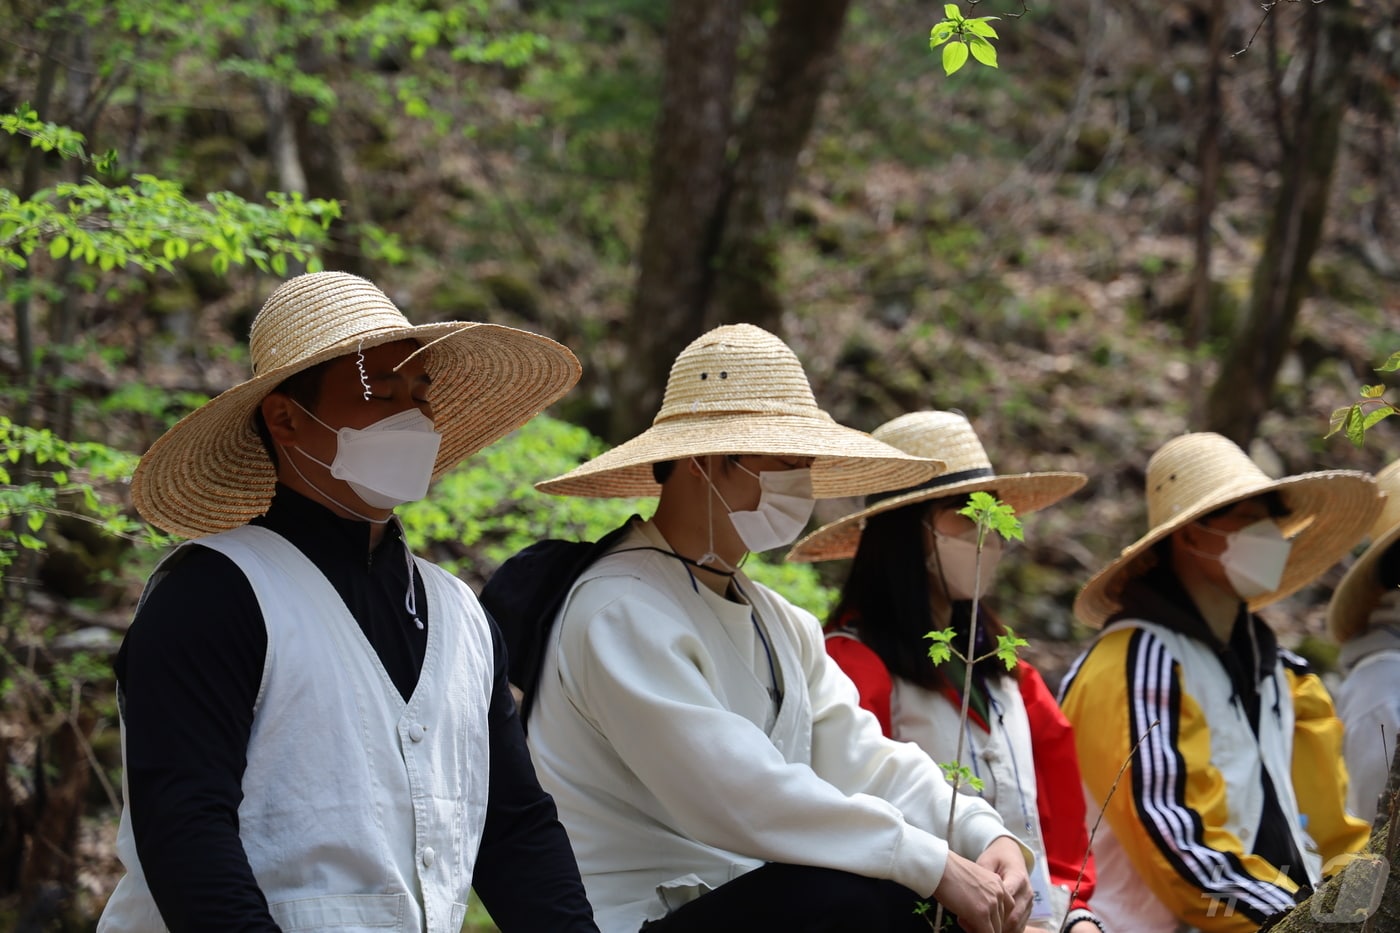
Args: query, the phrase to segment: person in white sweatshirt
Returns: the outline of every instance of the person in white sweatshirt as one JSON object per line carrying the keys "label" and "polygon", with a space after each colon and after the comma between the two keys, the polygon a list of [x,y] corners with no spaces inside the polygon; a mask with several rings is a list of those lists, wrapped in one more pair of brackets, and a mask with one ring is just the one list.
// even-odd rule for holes
{"label": "person in white sweatshirt", "polygon": [[1024,928],[1030,905],[1029,855],[992,808],[979,801],[962,802],[948,834],[950,789],[937,764],[915,746],[887,740],[874,716],[860,708],[854,685],[826,655],[818,620],[743,574],[745,555],[790,544],[808,521],[815,498],[860,494],[924,483],[943,467],[938,461],[914,457],[837,424],[817,406],[801,364],[781,340],[749,324],[717,328],[693,342],[673,364],[662,408],[648,431],[538,488],[561,496],[660,496],[654,516],[640,522],[577,580],[554,624],[527,737],[541,782],[556,800],[601,930],[613,933],[780,929],[823,931],[928,930],[931,918],[918,913],[936,898],[969,933],[1013,933]]}

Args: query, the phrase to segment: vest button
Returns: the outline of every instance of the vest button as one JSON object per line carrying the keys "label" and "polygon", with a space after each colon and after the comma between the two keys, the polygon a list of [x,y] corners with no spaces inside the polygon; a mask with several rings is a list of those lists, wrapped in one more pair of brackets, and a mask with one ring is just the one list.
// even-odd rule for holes
{"label": "vest button", "polygon": [[431,847],[426,847],[422,853],[421,860],[424,868],[430,868],[433,864],[435,860],[435,850]]}
{"label": "vest button", "polygon": [[414,722],[408,728],[408,735],[412,742],[421,742],[425,736],[427,729],[422,723]]}

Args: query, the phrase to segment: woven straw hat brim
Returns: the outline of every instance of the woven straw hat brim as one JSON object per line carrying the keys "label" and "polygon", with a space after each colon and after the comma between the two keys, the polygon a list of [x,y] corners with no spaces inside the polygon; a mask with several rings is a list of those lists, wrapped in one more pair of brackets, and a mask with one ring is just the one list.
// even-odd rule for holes
{"label": "woven straw hat brim", "polygon": [[878,492],[921,484],[944,470],[943,461],[912,456],[825,417],[742,412],[738,413],[705,413],[667,419],[565,474],[536,484],[536,489],[551,494],[584,497],[646,497],[659,495],[661,488],[653,479],[651,465],[658,462],[721,454],[815,457],[812,468],[813,495],[817,498],[833,498]]}
{"label": "woven straw hat brim", "polygon": [[1122,586],[1151,567],[1151,548],[1177,530],[1218,509],[1270,492],[1277,492],[1291,513],[1279,523],[1284,534],[1292,536],[1293,545],[1278,589],[1247,601],[1252,612],[1293,594],[1332,566],[1353,548],[1381,507],[1376,487],[1369,474],[1355,471],[1321,471],[1266,482],[1251,476],[1225,480],[1190,508],[1169,517],[1127,548],[1087,583],[1074,602],[1074,615],[1088,626],[1099,627],[1121,607]]}
{"label": "woven straw hat brim", "polygon": [[1348,570],[1336,590],[1328,608],[1327,623],[1330,634],[1339,642],[1349,640],[1365,632],[1369,627],[1370,614],[1385,591],[1376,578],[1376,564],[1388,548],[1400,538],[1400,524],[1396,524],[1385,534],[1375,540]]}
{"label": "woven straw hat brim", "polygon": [[865,522],[872,516],[928,501],[980,491],[990,492],[1013,509],[1018,516],[1041,510],[1071,495],[1086,484],[1086,474],[1070,472],[1044,472],[983,477],[928,489],[918,490],[884,499],[821,527],[796,543],[786,558],[794,562],[812,562],[850,558],[857,552]]}
{"label": "woven straw hat brim", "polygon": [[1376,575],[1376,565],[1390,546],[1400,539],[1400,460],[1381,469],[1375,476],[1377,486],[1384,495],[1380,512],[1369,531],[1370,544],[1365,551],[1347,571],[1335,592],[1328,609],[1327,623],[1330,632],[1337,641],[1345,641],[1364,633],[1369,627],[1370,615],[1384,591]]}
{"label": "woven straw hat brim", "polygon": [[234,529],[267,511],[277,477],[254,426],[253,415],[261,400],[289,376],[336,357],[400,340],[419,340],[432,383],[430,393],[435,425],[443,436],[433,475],[435,479],[473,453],[522,425],[568,391],[582,374],[578,361],[567,348],[543,336],[499,325],[453,322],[386,329],[369,336],[357,335],[230,388],[180,421],[158,440],[141,459],[132,480],[132,501],[145,521],[174,534],[192,538]]}

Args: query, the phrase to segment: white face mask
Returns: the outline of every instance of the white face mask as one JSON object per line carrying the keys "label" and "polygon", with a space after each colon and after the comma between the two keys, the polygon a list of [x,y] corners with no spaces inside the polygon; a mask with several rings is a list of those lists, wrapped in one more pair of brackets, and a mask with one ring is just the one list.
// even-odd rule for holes
{"label": "white face mask", "polygon": [[721,496],[735,530],[749,552],[760,552],[790,545],[805,527],[814,509],[815,501],[812,495],[811,472],[809,468],[754,473],[735,461],[735,465],[760,481],[761,495],[755,510],[733,511]]}
{"label": "white face mask", "polygon": [[970,600],[974,598],[974,589],[981,596],[986,596],[990,591],[1002,552],[1001,538],[989,532],[983,543],[979,567],[977,547],[977,532],[975,528],[956,536],[944,534],[929,526],[935,546],[926,559],[926,567],[930,573],[940,574],[950,600]]}
{"label": "white face mask", "polygon": [[1276,522],[1271,519],[1263,519],[1230,533],[1225,533],[1204,525],[1199,526],[1217,534],[1224,534],[1227,540],[1225,548],[1218,558],[1227,579],[1239,597],[1246,600],[1278,590],[1291,552],[1292,542],[1284,538]]}
{"label": "white face mask", "polygon": [[426,495],[442,439],[431,420],[415,407],[392,415],[363,428],[333,428],[298,404],[310,417],[337,435],[337,451],[332,463],[328,464],[297,448],[304,456],[328,469],[333,477],[344,480],[365,503],[374,508],[389,509],[403,503],[419,500]]}

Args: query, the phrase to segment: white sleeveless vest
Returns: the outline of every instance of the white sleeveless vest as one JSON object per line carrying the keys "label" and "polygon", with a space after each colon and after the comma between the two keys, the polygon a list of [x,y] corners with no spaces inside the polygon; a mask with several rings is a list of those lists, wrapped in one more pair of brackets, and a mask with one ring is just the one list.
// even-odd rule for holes
{"label": "white sleeveless vest", "polygon": [[[429,623],[426,656],[412,697],[406,704],[333,586],[295,546],[268,529],[246,526],[197,541],[233,559],[247,577],[262,609],[268,645],[248,749],[239,816],[240,836],[256,879],[282,931],[386,931],[459,933],[486,815],[489,770],[487,717],[495,672],[490,631],[483,611],[466,585],[431,563],[416,560],[426,591]],[[118,885],[98,925],[101,933],[165,930],[140,868],[128,811],[122,811],[117,850],[128,873]]]}

